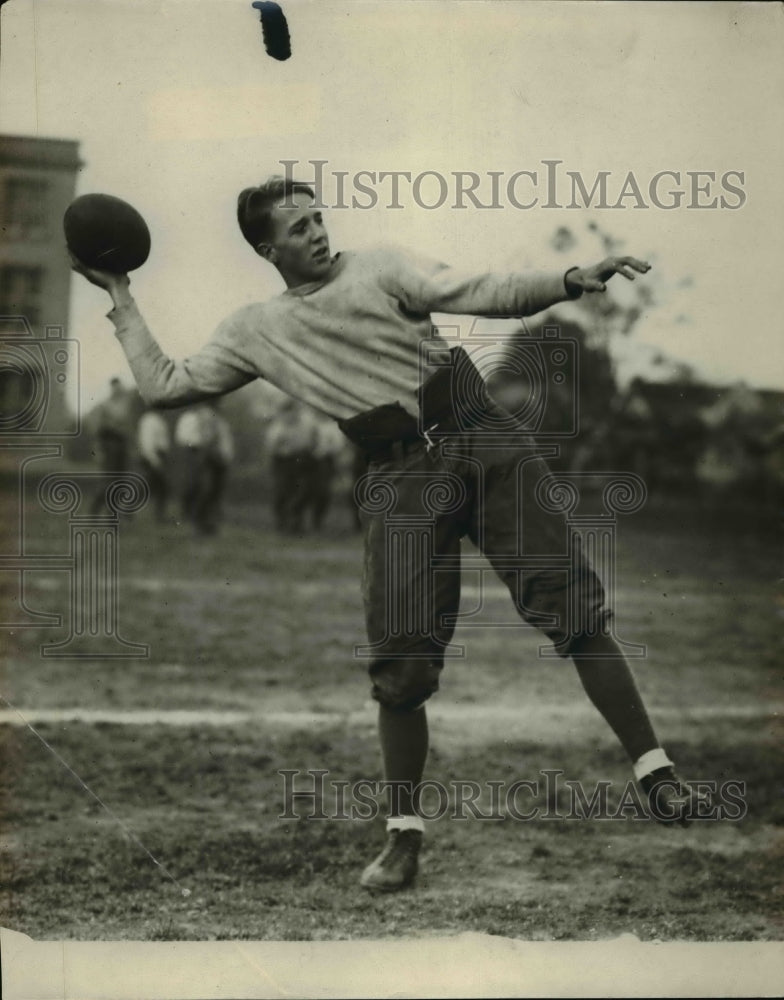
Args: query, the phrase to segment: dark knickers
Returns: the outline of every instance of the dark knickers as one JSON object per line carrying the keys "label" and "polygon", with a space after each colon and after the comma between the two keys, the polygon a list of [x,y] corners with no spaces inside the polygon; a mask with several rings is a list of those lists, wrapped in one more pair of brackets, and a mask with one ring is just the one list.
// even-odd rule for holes
{"label": "dark knickers", "polygon": [[363,592],[371,656],[370,670],[374,698],[390,708],[410,709],[419,705],[438,689],[445,650],[453,635],[460,599],[460,547],[462,537],[470,538],[508,588],[520,618],[548,636],[560,656],[567,656],[577,636],[607,631],[611,614],[604,606],[604,589],[573,533],[569,534],[564,516],[543,502],[549,469],[532,438],[522,431],[494,436],[481,428],[450,435],[430,448],[423,439],[392,445],[382,457],[373,459],[357,491],[365,537]]}

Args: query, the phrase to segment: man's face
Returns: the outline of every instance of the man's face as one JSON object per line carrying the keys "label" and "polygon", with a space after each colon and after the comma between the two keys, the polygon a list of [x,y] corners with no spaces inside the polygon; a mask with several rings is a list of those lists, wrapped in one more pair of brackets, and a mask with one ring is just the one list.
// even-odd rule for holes
{"label": "man's face", "polygon": [[304,192],[296,192],[287,199],[283,200],[274,207],[271,214],[273,232],[268,245],[272,252],[265,255],[278,269],[289,287],[322,279],[328,274],[331,264],[328,235],[324,226],[321,211],[312,206],[312,197]]}

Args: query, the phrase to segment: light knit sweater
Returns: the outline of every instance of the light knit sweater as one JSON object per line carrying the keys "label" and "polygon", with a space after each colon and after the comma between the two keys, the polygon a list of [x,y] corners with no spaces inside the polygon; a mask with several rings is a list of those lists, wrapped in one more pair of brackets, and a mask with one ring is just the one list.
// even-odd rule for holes
{"label": "light knit sweater", "polygon": [[388,247],[336,255],[325,280],[294,287],[268,301],[243,307],[224,320],[201,351],[177,363],[162,353],[134,302],[109,312],[143,398],[154,406],[171,407],[226,393],[260,376],[333,419],[346,419],[381,405],[397,402],[413,415],[418,414],[416,392],[428,370],[423,365],[422,344],[446,350],[448,346],[431,324],[431,312],[507,318],[532,315],[568,298],[563,273],[463,274],[443,264]]}

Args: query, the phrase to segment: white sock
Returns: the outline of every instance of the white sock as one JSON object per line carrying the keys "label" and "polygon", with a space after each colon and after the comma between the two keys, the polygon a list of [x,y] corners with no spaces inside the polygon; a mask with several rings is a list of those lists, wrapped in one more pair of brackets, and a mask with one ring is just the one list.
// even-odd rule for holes
{"label": "white sock", "polygon": [[413,829],[424,833],[424,822],[421,817],[414,815],[389,817],[387,820],[387,832],[394,830],[404,830]]}
{"label": "white sock", "polygon": [[674,766],[672,761],[668,758],[665,752],[661,747],[657,747],[643,754],[633,765],[635,777],[638,781],[643,777],[648,775],[661,768]]}

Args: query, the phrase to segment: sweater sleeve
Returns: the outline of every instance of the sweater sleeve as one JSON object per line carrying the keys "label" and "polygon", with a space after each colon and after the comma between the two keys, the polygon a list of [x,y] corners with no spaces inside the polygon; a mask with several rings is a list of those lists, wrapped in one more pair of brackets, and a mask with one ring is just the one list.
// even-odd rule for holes
{"label": "sweater sleeve", "polygon": [[564,272],[497,273],[489,272],[474,274],[460,271],[438,261],[393,251],[390,255],[390,278],[403,305],[411,312],[422,314],[434,312],[508,318],[534,315],[557,303],[572,298],[567,292]]}
{"label": "sweater sleeve", "polygon": [[135,302],[122,307],[113,309],[108,315],[115,327],[115,333],[125,353],[142,398],[150,405],[162,408],[176,407],[226,393],[238,388],[261,374],[231,349],[231,331],[233,321],[231,317],[220,325],[210,341],[197,353],[181,361],[175,361],[164,354],[149,329]]}

